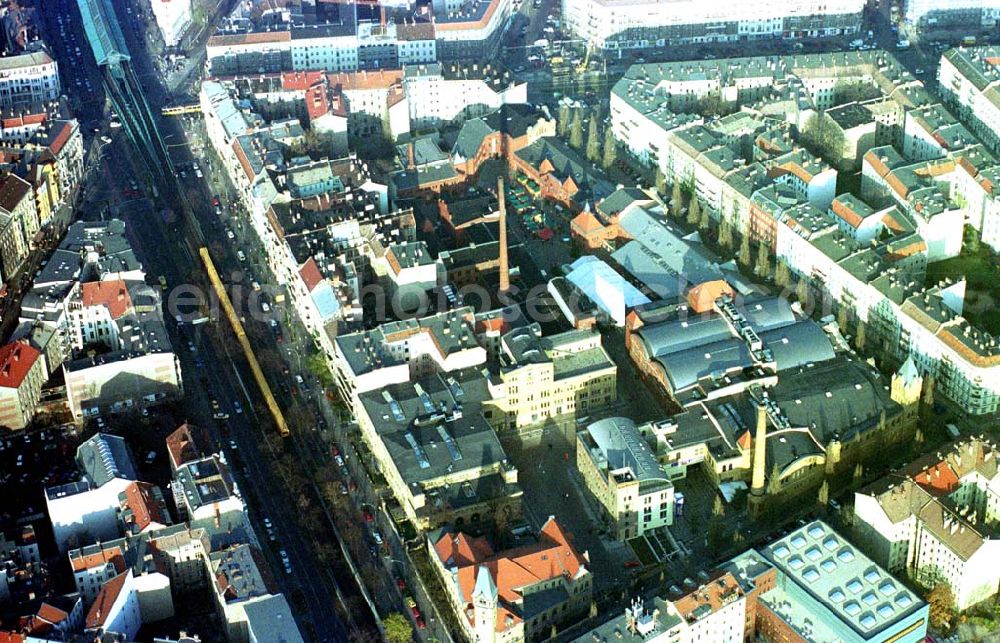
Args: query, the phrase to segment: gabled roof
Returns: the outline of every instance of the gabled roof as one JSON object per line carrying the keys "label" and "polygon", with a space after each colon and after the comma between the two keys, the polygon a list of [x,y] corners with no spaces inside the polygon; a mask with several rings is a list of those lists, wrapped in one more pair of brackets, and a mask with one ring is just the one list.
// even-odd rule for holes
{"label": "gabled roof", "polygon": [[323,281],[323,277],[314,258],[310,257],[299,269],[300,275],[303,280],[307,291],[311,292],[319,283]]}
{"label": "gabled roof", "polygon": [[155,485],[139,481],[129,484],[124,491],[124,507],[129,510],[128,520],[135,528],[136,533],[143,532],[151,523],[157,523],[163,525],[167,522],[162,512],[164,508],[161,503],[162,498],[158,498]]}
{"label": "gabled roof", "polygon": [[12,173],[5,176],[0,182],[0,207],[9,212],[13,212],[21,202],[31,191],[31,184]]}
{"label": "gabled roof", "polygon": [[[587,558],[577,552],[570,542],[570,537],[551,516],[541,529],[537,543],[495,553],[483,542],[474,547],[473,542],[483,539],[469,539],[469,549],[466,553],[474,558],[463,558],[469,563],[450,565],[454,572],[461,598],[469,604],[477,587],[482,591],[486,591],[488,583],[482,577],[483,570],[487,570],[490,577],[490,593],[498,597],[496,632],[502,632],[532,615],[524,615],[524,599],[525,589],[537,584],[562,577],[568,580],[572,580],[587,572],[585,565]],[[442,540],[453,540],[458,537],[446,532],[434,547],[438,551]],[[470,620],[474,617],[472,611],[462,610]]]}
{"label": "gabled roof", "polygon": [[101,588],[86,617],[85,627],[89,630],[103,627],[109,618],[114,615],[112,610],[132,571],[128,571],[119,575],[105,583]]}
{"label": "gabled roof", "polygon": [[13,342],[0,347],[0,387],[17,388],[23,383],[24,379],[41,354],[38,350],[28,344],[20,342]]}
{"label": "gabled roof", "polygon": [[205,437],[202,432],[197,430],[190,424],[184,423],[166,438],[166,445],[172,465],[176,468],[188,462],[203,458],[199,445],[200,438]]}
{"label": "gabled roof", "polygon": [[116,320],[130,312],[134,307],[125,281],[120,279],[114,280],[85,282],[81,284],[81,295],[82,305],[86,307],[95,306],[106,306],[112,318]]}
{"label": "gabled roof", "polygon": [[79,556],[71,556],[71,565],[74,572],[78,572],[105,566],[109,563],[113,565],[119,574],[125,570],[125,562],[120,545],[103,548],[98,552]]}

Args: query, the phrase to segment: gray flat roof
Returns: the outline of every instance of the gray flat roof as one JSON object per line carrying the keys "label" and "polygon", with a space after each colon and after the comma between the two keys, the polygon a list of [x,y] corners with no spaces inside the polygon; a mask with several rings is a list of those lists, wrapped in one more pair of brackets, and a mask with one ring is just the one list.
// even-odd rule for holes
{"label": "gray flat roof", "polygon": [[417,381],[390,385],[380,390],[362,393],[360,398],[365,410],[403,480],[408,484],[431,482],[459,471],[475,469],[506,461],[506,454],[495,433],[482,414],[482,403],[490,398],[486,379],[482,373],[473,369],[464,369],[421,379]]}

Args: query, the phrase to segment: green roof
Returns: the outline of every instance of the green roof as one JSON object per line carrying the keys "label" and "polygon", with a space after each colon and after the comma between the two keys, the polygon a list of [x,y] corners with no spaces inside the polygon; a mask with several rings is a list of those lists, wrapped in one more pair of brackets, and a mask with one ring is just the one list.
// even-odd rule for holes
{"label": "green roof", "polygon": [[86,35],[98,65],[116,64],[122,61],[130,61],[130,55],[110,0],[76,0],[80,10]]}

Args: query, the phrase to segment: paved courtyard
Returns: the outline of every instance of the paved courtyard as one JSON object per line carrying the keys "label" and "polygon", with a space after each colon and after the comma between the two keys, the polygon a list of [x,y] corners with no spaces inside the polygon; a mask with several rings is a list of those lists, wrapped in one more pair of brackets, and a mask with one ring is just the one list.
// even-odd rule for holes
{"label": "paved courtyard", "polygon": [[574,543],[578,550],[589,552],[591,562],[590,567],[595,579],[595,590],[600,591],[620,581],[624,575],[631,573],[624,563],[635,558],[627,544],[606,540],[599,531],[602,520],[590,503],[585,500],[582,484],[575,472],[575,452],[568,449],[562,436],[555,436],[551,442],[544,438],[538,446],[508,447],[508,453],[519,469],[519,481],[524,490],[526,518],[536,530],[552,515],[574,535]]}

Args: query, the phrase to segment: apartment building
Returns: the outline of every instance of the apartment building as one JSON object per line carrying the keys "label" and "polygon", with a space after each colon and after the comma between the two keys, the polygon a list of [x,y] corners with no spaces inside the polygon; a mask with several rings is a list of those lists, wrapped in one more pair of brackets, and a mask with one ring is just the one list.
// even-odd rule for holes
{"label": "apartment building", "polygon": [[490,367],[487,381],[491,398],[484,404],[487,419],[497,432],[528,435],[550,425],[566,431],[574,430],[577,419],[608,406],[617,399],[617,367],[601,344],[601,334],[595,330],[571,331],[543,337],[537,324],[511,330],[502,337],[502,351],[496,364]]}
{"label": "apartment building", "polygon": [[949,445],[940,452],[921,458],[902,469],[856,492],[854,507],[859,540],[877,561],[893,573],[906,574],[920,583],[932,586],[938,582],[948,582],[952,588],[958,609],[964,609],[993,597],[1000,587],[1000,543],[996,531],[1000,518],[1000,476],[997,465],[998,449],[984,438],[970,438]]}
{"label": "apartment building", "polygon": [[338,368],[335,373],[340,387],[347,399],[355,399],[358,395],[376,390],[390,384],[401,384],[437,373],[446,373],[484,365],[487,357],[486,351],[476,340],[472,308],[465,307],[420,318],[386,323],[371,330],[339,335],[335,341]]}
{"label": "apartment building", "polygon": [[988,46],[950,49],[942,55],[938,72],[939,87],[947,105],[955,109],[958,115],[983,142],[995,153],[1000,152],[1000,69],[996,66],[1000,49]]}
{"label": "apartment building", "polygon": [[125,548],[123,540],[115,540],[110,542],[100,543],[71,550],[67,553],[73,573],[76,591],[80,593],[85,605],[91,605],[106,582],[125,572],[127,567],[125,560]]}
{"label": "apartment building", "polygon": [[6,56],[0,59],[0,107],[22,106],[53,101],[58,99],[61,89],[57,62],[44,50]]}
{"label": "apartment building", "polygon": [[208,68],[214,77],[286,71],[326,70],[330,72],[397,68],[402,64],[456,61],[488,60],[494,52],[507,25],[511,10],[511,0],[467,0],[445,6],[430,7],[433,17],[431,22],[415,22],[410,12],[385,9],[389,16],[381,20],[378,7],[371,16],[368,6],[323,7],[315,16],[292,15],[288,12],[268,12],[267,21],[253,26],[251,32],[239,34],[218,34],[209,39],[206,50]]}
{"label": "apartment building", "polygon": [[39,351],[27,342],[17,341],[6,345],[0,348],[0,425],[12,430],[24,429],[28,426],[34,416],[37,404],[40,398],[42,387],[49,376],[45,360]]}
{"label": "apartment building", "polygon": [[[235,481],[226,464],[216,454],[201,459],[186,463],[178,467],[171,488],[174,498],[174,503],[181,518],[193,527],[197,527],[203,523],[217,525],[222,522],[243,525],[243,513],[246,508]],[[219,526],[213,526],[214,530],[218,530]]]}
{"label": "apartment building", "polygon": [[813,0],[796,0],[791,3],[768,2],[734,6],[721,2],[694,2],[687,0],[674,0],[668,3],[644,2],[625,4],[611,0],[562,0],[562,11],[569,32],[602,49],[637,49],[677,44],[716,42],[736,42],[761,39],[839,36],[860,32],[864,3],[858,0],[840,0],[824,3]]}
{"label": "apartment building", "polygon": [[450,608],[455,614],[467,638],[484,643],[527,641],[548,636],[553,625],[568,623],[582,616],[590,606],[593,590],[593,577],[587,566],[587,554],[575,550],[569,533],[550,516],[540,530],[537,542],[508,550],[495,551],[485,539],[449,529],[428,536],[431,563],[445,588]]}
{"label": "apartment building", "polygon": [[363,437],[405,514],[419,530],[432,529],[446,523],[460,526],[484,525],[503,511],[509,518],[520,514],[522,492],[517,482],[517,469],[509,462],[495,432],[484,416],[490,396],[487,380],[475,369],[464,369],[414,379],[405,383],[391,384],[359,395],[361,407],[356,416]]}
{"label": "apartment building", "polygon": [[[797,279],[805,278],[827,298],[851,309],[888,348],[894,364],[912,357],[921,375],[934,374],[938,390],[976,415],[994,412],[1000,399],[996,340],[973,328],[962,316],[961,283],[924,288],[926,262],[954,255],[961,246],[964,221],[978,228],[984,242],[994,243],[997,228],[993,181],[998,161],[982,145],[966,144],[960,131],[941,139],[940,152],[921,146],[923,120],[935,131],[947,127],[947,118],[940,110],[926,109],[937,102],[892,56],[881,50],[772,58],[749,58],[633,66],[612,92],[612,118],[615,134],[637,157],[661,169],[668,178],[691,186],[714,215],[770,246]],[[876,88],[894,108],[880,110],[880,123],[902,147],[908,145],[919,157],[912,161],[887,146],[873,148],[865,155],[861,198],[866,207],[854,207],[835,194],[835,177],[796,145],[778,118],[803,127],[803,115],[836,105],[843,83]],[[673,112],[695,109],[705,97],[714,97],[751,111],[762,123],[741,115],[737,121],[702,126],[672,118]],[[985,89],[993,66],[966,65],[963,69]],[[868,219],[880,232],[874,239],[862,232]],[[644,144],[651,140],[665,140],[666,152]],[[965,57],[948,54],[946,60],[969,62]],[[733,163],[718,164],[740,150]],[[667,129],[658,139],[647,133]],[[909,123],[907,113],[921,109]]]}
{"label": "apartment building", "polygon": [[620,615],[573,639],[574,643],[597,641],[620,641],[624,643],[694,643],[698,641],[837,641],[859,643],[882,641],[917,643],[926,636],[928,606],[902,584],[872,562],[823,522],[813,521],[781,539],[744,552],[711,571],[701,571],[646,603],[638,597]]}
{"label": "apartment building", "polygon": [[57,545],[60,552],[96,541],[107,541],[120,536],[119,512],[120,508],[120,496],[137,478],[136,468],[130,452],[122,437],[99,432],[77,448],[76,459],[81,479],[77,482],[46,488],[46,505]]}
{"label": "apartment building", "polygon": [[625,540],[642,535],[647,532],[673,523],[674,499],[673,484],[656,458],[656,454],[631,420],[620,417],[611,417],[592,423],[577,434],[576,451],[577,467],[588,491],[605,511],[605,516],[611,523],[619,540]]}
{"label": "apartment building", "polygon": [[118,633],[130,639],[134,639],[143,623],[141,613],[136,579],[131,570],[129,569],[103,584],[85,618],[85,631],[90,634],[101,635],[106,632]]}
{"label": "apartment building", "polygon": [[179,45],[181,39],[192,23],[191,6],[191,0],[157,0],[151,3],[152,12],[163,39],[164,43],[167,47],[174,47]]}
{"label": "apartment building", "polygon": [[965,27],[974,28],[986,28],[996,26],[1000,4],[994,0],[906,0],[902,5],[903,10],[902,14],[907,23],[925,29],[951,29]]}

